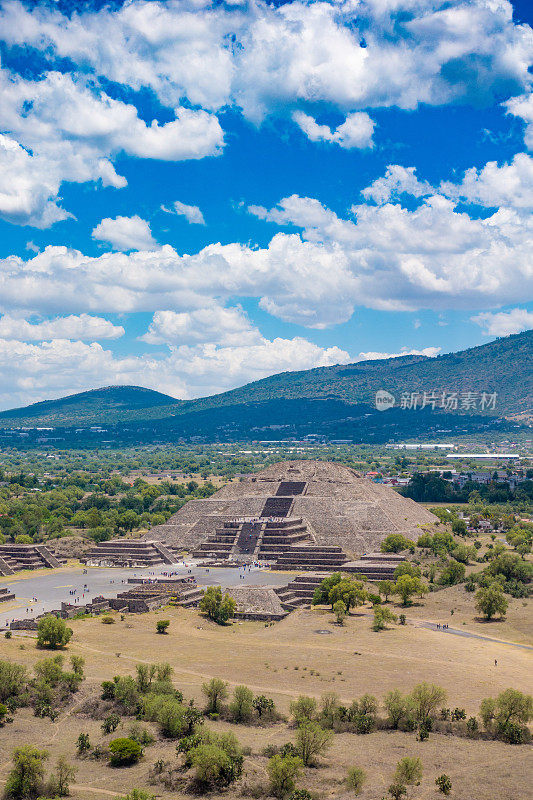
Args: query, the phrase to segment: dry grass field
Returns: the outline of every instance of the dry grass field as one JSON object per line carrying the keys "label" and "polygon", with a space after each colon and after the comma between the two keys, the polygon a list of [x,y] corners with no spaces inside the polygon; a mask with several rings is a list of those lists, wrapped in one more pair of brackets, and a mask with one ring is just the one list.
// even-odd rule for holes
{"label": "dry grass field", "polygon": [[[0,778],[6,778],[12,747],[29,742],[50,750],[52,762],[62,752],[79,768],[72,791],[74,798],[113,797],[134,787],[148,788],[165,800],[184,795],[149,784],[149,767],[160,758],[177,763],[174,741],[159,739],[147,748],[139,765],[115,770],[102,762],[75,758],[75,742],[80,732],[87,731],[94,744],[125,734],[130,723],[126,718],[117,733],[104,737],[99,722],[79,713],[79,707],[88,697],[97,695],[101,681],[117,674],[134,674],[136,662],[168,661],[174,669],[173,681],[186,697],[202,702],[201,684],[215,675],[234,685],[245,683],[256,692],[271,695],[281,713],[288,714],[290,700],[302,693],[319,698],[325,692],[335,691],[344,702],[369,692],[380,698],[393,687],[408,692],[418,681],[436,682],[448,691],[448,707],[464,707],[469,715],[478,713],[480,700],[509,687],[531,692],[532,651],[502,644],[454,636],[413,625],[399,626],[380,633],[371,632],[369,616],[353,615],[342,628],[332,623],[332,614],[320,609],[298,611],[274,626],[250,621],[219,628],[195,612],[173,607],[158,613],[128,617],[106,626],[97,618],[73,621],[74,637],[65,652],[83,655],[87,679],[71,705],[56,721],[35,718],[28,708],[17,712],[13,723],[0,730]],[[349,766],[361,766],[368,775],[361,799],[378,800],[386,793],[396,762],[405,755],[420,756],[425,771],[421,785],[410,789],[409,800],[436,798],[435,777],[444,772],[451,776],[455,800],[526,800],[531,794],[533,767],[530,748],[434,733],[427,742],[418,742],[415,733],[380,731],[367,735],[335,734],[333,746],[319,767],[306,769],[299,783],[319,798],[350,797],[343,781]],[[260,754],[267,744],[281,744],[294,738],[294,731],[284,722],[263,728],[208,721],[210,728],[233,730],[242,744],[251,748],[251,755],[245,758],[245,777],[223,794],[228,797],[242,796],[248,786],[266,782],[266,758]],[[0,639],[0,656],[31,666],[43,656],[30,635],[14,635],[11,640]],[[157,618],[171,619],[169,634],[161,637],[154,632]],[[418,612],[430,620],[432,596]],[[452,596],[451,601],[458,609],[460,601]],[[416,608],[409,610],[409,618],[415,616]],[[505,638],[505,626],[498,634]]]}

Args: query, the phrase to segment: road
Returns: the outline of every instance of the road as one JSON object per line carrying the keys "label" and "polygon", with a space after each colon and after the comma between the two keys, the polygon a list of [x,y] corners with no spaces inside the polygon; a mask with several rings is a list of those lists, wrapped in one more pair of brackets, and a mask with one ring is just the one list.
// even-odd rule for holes
{"label": "road", "polygon": [[16,595],[15,601],[5,603],[5,608],[0,604],[0,628],[5,628],[12,620],[33,617],[48,611],[59,608],[62,601],[83,605],[96,596],[116,597],[118,593],[127,589],[127,578],[143,576],[149,577],[171,573],[178,576],[193,576],[200,586],[220,585],[224,588],[239,585],[261,585],[282,586],[287,585],[293,576],[288,574],[268,572],[257,569],[219,568],[209,568],[199,567],[193,562],[186,561],[173,565],[162,565],[148,569],[133,569],[88,567],[86,575],[83,568],[53,570],[33,576],[29,573],[24,573],[22,577],[8,577],[0,578],[0,587],[5,586]]}

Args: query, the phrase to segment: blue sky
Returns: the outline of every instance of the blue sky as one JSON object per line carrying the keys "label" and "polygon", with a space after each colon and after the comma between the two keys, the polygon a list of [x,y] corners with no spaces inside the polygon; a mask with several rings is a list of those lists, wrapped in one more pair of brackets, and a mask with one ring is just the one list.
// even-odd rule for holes
{"label": "blue sky", "polygon": [[72,3],[22,3],[0,2],[1,59],[0,82],[0,360],[5,378],[0,394],[2,409],[107,384],[136,383],[186,398],[215,393],[276,372],[416,351],[431,355],[460,349],[533,327],[531,243],[533,194],[532,16],[527,4],[473,0],[380,0],[267,4],[186,2]]}

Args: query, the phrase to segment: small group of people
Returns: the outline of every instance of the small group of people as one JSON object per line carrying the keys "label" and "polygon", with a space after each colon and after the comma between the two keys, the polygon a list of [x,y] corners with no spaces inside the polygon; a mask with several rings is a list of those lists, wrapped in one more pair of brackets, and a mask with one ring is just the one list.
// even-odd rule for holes
{"label": "small group of people", "polygon": [[437,629],[446,629],[449,627],[447,623],[443,624],[439,623],[437,623],[436,626]]}

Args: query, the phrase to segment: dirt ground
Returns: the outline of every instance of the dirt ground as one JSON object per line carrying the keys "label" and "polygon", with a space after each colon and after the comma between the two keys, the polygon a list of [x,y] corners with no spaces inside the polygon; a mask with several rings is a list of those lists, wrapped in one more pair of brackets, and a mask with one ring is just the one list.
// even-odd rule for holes
{"label": "dirt ground", "polygon": [[[54,723],[35,718],[29,709],[18,711],[14,722],[0,730],[0,779],[6,778],[12,748],[28,741],[51,751],[51,764],[62,752],[79,768],[72,794],[81,800],[113,797],[134,787],[147,788],[164,800],[184,796],[178,791],[170,792],[160,785],[149,787],[149,767],[160,758],[177,764],[174,741],[160,740],[145,749],[144,759],[132,768],[112,769],[103,762],[75,758],[75,742],[80,732],[87,731],[94,744],[128,733],[129,720],[113,736],[103,737],[99,723],[76,712],[85,697],[97,694],[100,682],[117,674],[132,674],[140,661],[168,661],[174,668],[174,683],[186,696],[202,702],[201,684],[212,676],[221,677],[232,686],[243,683],[274,698],[279,711],[287,715],[290,700],[302,693],[320,698],[325,691],[334,691],[346,703],[368,691],[381,699],[392,687],[407,691],[423,679],[443,686],[448,694],[447,707],[464,707],[469,715],[478,713],[481,699],[509,687],[531,692],[532,652],[509,645],[458,637],[412,625],[398,626],[377,634],[371,631],[369,616],[353,615],[342,628],[334,624],[330,612],[317,609],[296,612],[274,625],[248,621],[220,628],[193,611],[175,608],[127,618],[112,625],[103,625],[98,618],[72,621],[74,636],[65,653],[79,653],[86,659],[86,679],[72,706]],[[369,735],[337,734],[320,768],[306,769],[299,783],[320,798],[349,797],[343,781],[349,766],[360,766],[368,773],[362,800],[381,800],[391,782],[396,762],[405,755],[420,756],[425,771],[421,785],[410,789],[409,800],[436,798],[435,777],[445,772],[451,777],[455,800],[525,800],[530,797],[533,768],[530,748],[432,733],[428,741],[419,743],[414,733],[379,731]],[[229,798],[240,796],[245,786],[266,782],[266,758],[260,755],[267,743],[281,744],[294,738],[294,731],[285,722],[264,728],[208,722],[213,729],[233,729],[242,745],[251,747],[252,754],[245,759],[245,778],[224,794]],[[43,654],[29,635],[14,635],[11,640],[0,639],[0,655],[31,667]],[[159,636],[154,631],[157,618],[171,619],[168,636]],[[430,618],[432,595],[419,613]]]}

